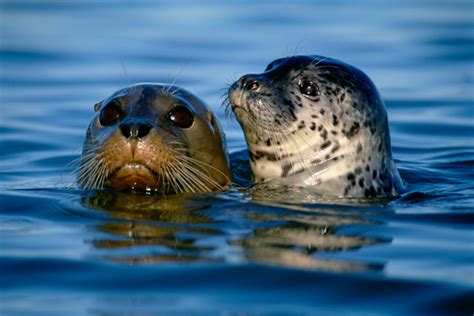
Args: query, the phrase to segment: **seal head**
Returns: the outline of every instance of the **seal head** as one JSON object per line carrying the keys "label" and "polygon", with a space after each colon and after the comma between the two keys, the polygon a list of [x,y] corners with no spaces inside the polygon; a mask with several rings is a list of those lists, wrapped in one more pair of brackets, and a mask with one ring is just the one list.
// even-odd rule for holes
{"label": "seal head", "polygon": [[404,186],[392,158],[389,130],[385,106],[374,85],[368,76],[358,69],[342,62],[321,56],[295,56],[276,60],[269,64],[263,73],[244,75],[230,87],[228,94],[230,106],[244,131],[249,150],[251,168],[255,182],[310,187],[312,192],[341,197],[389,197],[398,195]]}
{"label": "seal head", "polygon": [[116,92],[103,101],[95,105],[96,114],[88,127],[79,166],[76,171],[78,183],[85,189],[97,189],[103,187],[128,190],[142,190],[165,193],[198,192],[207,192],[222,189],[223,184],[231,181],[231,173],[223,136],[215,116],[202,101],[189,92],[176,86],[146,83],[129,86]]}

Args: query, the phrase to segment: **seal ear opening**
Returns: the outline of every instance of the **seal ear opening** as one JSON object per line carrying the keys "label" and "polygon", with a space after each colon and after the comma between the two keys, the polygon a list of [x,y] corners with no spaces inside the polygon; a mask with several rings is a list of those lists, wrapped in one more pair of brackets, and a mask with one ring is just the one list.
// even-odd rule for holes
{"label": "seal ear opening", "polygon": [[98,102],[94,105],[94,111],[97,112],[100,108],[102,104],[102,101]]}

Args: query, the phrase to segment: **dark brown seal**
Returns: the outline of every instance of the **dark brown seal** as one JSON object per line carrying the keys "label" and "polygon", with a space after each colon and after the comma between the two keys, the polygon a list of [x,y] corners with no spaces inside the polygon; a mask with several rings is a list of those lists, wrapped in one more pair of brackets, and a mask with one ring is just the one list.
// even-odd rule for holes
{"label": "dark brown seal", "polygon": [[117,91],[105,100],[95,105],[96,116],[92,119],[87,132],[79,167],[76,169],[78,182],[84,189],[98,189],[104,187],[131,190],[142,190],[165,193],[200,192],[209,192],[222,189],[224,184],[231,181],[231,173],[223,136],[215,116],[203,102],[191,93],[176,86],[146,83],[133,85]]}

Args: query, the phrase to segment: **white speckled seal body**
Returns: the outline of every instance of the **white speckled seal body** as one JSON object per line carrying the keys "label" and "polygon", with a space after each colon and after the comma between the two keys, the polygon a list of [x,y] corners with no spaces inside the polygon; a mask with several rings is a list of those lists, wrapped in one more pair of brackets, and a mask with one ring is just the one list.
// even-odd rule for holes
{"label": "white speckled seal body", "polygon": [[376,88],[368,76],[358,69],[336,60],[319,56],[295,56],[276,60],[269,64],[263,73],[244,75],[230,87],[228,95],[231,107],[244,131],[249,150],[250,162],[254,182],[309,187],[313,192],[333,196],[362,198],[398,196],[404,187],[392,157],[387,116],[384,104]]}

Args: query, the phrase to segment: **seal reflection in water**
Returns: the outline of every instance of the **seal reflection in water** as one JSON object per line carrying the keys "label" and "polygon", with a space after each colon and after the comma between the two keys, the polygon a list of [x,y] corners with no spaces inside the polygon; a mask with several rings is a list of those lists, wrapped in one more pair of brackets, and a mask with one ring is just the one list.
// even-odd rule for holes
{"label": "seal reflection in water", "polygon": [[84,189],[96,189],[104,187],[129,190],[144,190],[164,193],[205,192],[222,189],[224,184],[231,181],[231,172],[222,134],[217,121],[213,114],[202,101],[188,91],[171,85],[149,84],[138,84],[119,90],[105,100],[95,105],[96,116],[92,120],[87,131],[80,164],[77,170],[77,180]]}
{"label": "seal reflection in water", "polygon": [[[383,269],[383,264],[378,262],[331,258],[331,254],[388,242],[392,240],[375,236],[367,237],[365,233],[368,227],[381,224],[364,218],[371,213],[364,209],[350,209],[341,207],[315,208],[310,206],[294,205],[288,208],[276,208],[251,203],[238,207],[233,200],[218,201],[213,197],[174,195],[164,197],[135,194],[113,190],[99,190],[82,195],[81,204],[88,209],[102,210],[107,216],[99,216],[97,223],[88,228],[100,233],[86,239],[95,247],[89,255],[98,256],[102,259],[125,263],[228,262],[245,262],[330,271],[362,271]],[[341,227],[353,226],[357,227],[349,233],[340,230]]]}
{"label": "seal reflection in water", "polygon": [[244,131],[249,150],[251,168],[255,182],[308,187],[313,193],[348,198],[390,197],[399,195],[404,186],[392,157],[387,116],[383,102],[371,80],[361,71],[351,66],[333,59],[317,56],[295,56],[276,60],[269,64],[263,73],[246,75],[242,77],[229,88],[228,96],[230,105]]}

